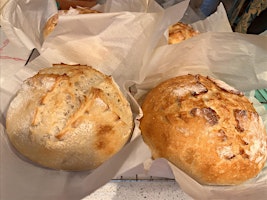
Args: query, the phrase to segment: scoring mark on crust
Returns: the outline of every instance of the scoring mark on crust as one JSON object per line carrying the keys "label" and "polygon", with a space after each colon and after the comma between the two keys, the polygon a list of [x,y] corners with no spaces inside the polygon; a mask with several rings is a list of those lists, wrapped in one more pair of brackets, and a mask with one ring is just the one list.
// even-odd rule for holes
{"label": "scoring mark on crust", "polygon": [[244,96],[244,94],[240,91],[236,89],[224,82],[220,80],[212,78],[212,77],[207,76],[207,80],[208,79],[216,85],[221,89],[229,93],[235,94],[240,96]]}
{"label": "scoring mark on crust", "polygon": [[221,142],[226,142],[228,138],[224,130],[220,129],[217,134],[217,135]]}
{"label": "scoring mark on crust", "polygon": [[209,124],[213,126],[213,125],[217,124],[220,118],[219,115],[217,115],[216,111],[209,107],[208,108],[204,107],[205,108],[193,108],[190,112],[191,115],[193,116],[197,116],[205,118],[205,119]]}
{"label": "scoring mark on crust", "polygon": [[247,111],[245,110],[234,109],[234,114],[236,122],[237,123],[235,127],[238,132],[244,132],[245,129],[244,128],[245,119],[247,118]]}

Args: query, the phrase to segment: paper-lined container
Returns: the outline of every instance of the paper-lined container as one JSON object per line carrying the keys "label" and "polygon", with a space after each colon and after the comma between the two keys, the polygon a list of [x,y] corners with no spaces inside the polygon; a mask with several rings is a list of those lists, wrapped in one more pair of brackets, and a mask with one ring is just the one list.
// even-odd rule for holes
{"label": "paper-lined container", "polygon": [[[168,14],[154,1],[131,1],[107,1],[107,4],[97,7],[104,12],[97,14],[70,16],[64,16],[60,17],[58,24],[54,31],[45,41],[42,35],[42,31],[46,21],[57,12],[54,0],[47,1],[37,0],[28,1],[24,0],[19,1],[9,0],[1,15],[2,28],[11,42],[28,49],[37,48],[41,55],[19,71],[9,75],[10,79],[1,84],[1,92],[5,93],[5,100],[1,107],[2,115],[5,116],[9,103],[19,88],[23,80],[35,74],[40,68],[51,67],[53,63],[62,63],[71,64],[75,63],[91,65],[102,72],[112,76],[127,96],[127,89],[124,82],[129,79],[135,79],[138,75],[138,68],[143,65],[145,54],[149,56],[152,52],[156,42],[164,30],[166,25],[159,27],[166,18],[169,24],[172,20],[167,19],[170,13],[175,14],[173,20],[179,20],[188,6],[188,1],[169,9]],[[60,171],[43,168],[32,163],[15,151],[9,142],[5,132],[4,119],[1,123],[1,156],[1,180],[4,184],[1,188],[1,196],[5,199],[65,199],[79,199],[91,193],[117,175],[134,167],[150,157],[150,153],[143,141],[138,130],[134,129],[132,139],[122,150],[95,170],[82,172],[74,172]],[[141,115],[140,107],[132,97],[128,95],[136,122]]]}
{"label": "paper-lined container", "polygon": [[[155,1],[131,1],[109,0],[104,6],[95,7],[104,13],[96,14],[73,16],[62,16],[55,30],[47,39],[43,41],[42,30],[46,20],[57,12],[54,1],[47,1],[33,0],[26,4],[27,0],[17,1],[11,0],[2,14],[3,27],[9,38],[28,48],[37,48],[42,55],[14,74],[13,79],[1,85],[1,89],[10,95],[6,98],[11,100],[23,80],[37,72],[39,68],[50,67],[52,63],[63,62],[69,64],[88,64],[107,74],[111,74],[128,97],[135,116],[135,128],[132,139],[121,151],[98,168],[92,172],[74,172],[58,171],[41,168],[21,159],[12,148],[7,139],[3,124],[1,128],[1,150],[4,156],[1,162],[1,179],[5,182],[2,197],[26,199],[77,199],[86,196],[116,176],[130,172],[170,178],[174,177],[184,191],[196,199],[224,198],[225,195],[233,198],[235,194],[243,197],[240,188],[234,186],[228,188],[203,186],[197,183],[178,169],[162,159],[154,161],[150,160],[150,151],[143,141],[138,127],[139,123],[138,119],[142,116],[142,111],[136,100],[156,84],[168,78],[178,75],[189,73],[199,73],[221,79],[239,89],[243,91],[247,91],[267,87],[267,56],[266,37],[238,34],[231,31],[224,8],[220,5],[217,12],[205,20],[191,24],[202,33],[191,39],[176,45],[167,45],[167,27],[182,18],[189,1],[185,1],[165,10],[161,9]],[[266,193],[266,175],[264,170],[261,174],[262,179],[256,179],[251,185],[241,186],[241,188],[253,188],[244,193],[246,198],[249,194],[253,200],[256,193],[262,194],[260,198]],[[25,12],[25,16],[21,14],[20,10],[27,10],[34,7],[32,14]],[[26,26],[21,24],[27,15],[36,19],[26,20]],[[136,90],[135,99],[128,90],[130,87],[133,92],[134,85]],[[259,104],[262,116],[266,116],[265,112]],[[0,105],[6,108],[0,110],[6,110],[8,105]],[[207,196],[202,196],[205,190]]]}
{"label": "paper-lined container", "polygon": [[[192,197],[196,199],[206,200],[207,199],[228,199],[232,200],[239,199],[247,199],[251,200],[256,199],[262,200],[266,198],[267,192],[267,162],[263,169],[256,177],[249,180],[239,185],[233,186],[214,186],[202,185],[197,182],[187,175],[182,171],[173,165],[174,164],[169,163],[170,167],[171,167],[174,174],[176,180],[183,190],[187,193]],[[246,95],[253,104],[255,108],[264,121],[265,127],[267,127],[267,112],[262,104],[260,104],[254,96],[255,92],[251,91],[246,93]]]}
{"label": "paper-lined container", "polygon": [[[167,10],[163,10],[155,1],[150,1],[140,0],[136,1],[132,0],[125,1],[113,0],[108,0],[104,5],[93,7],[103,13],[98,13],[82,15],[66,15],[60,16],[56,27],[52,33],[44,40],[43,33],[43,29],[47,20],[58,12],[54,0],[47,1],[33,0],[29,3],[25,0],[21,1],[10,1],[3,10],[2,17],[3,28],[10,40],[15,41],[30,49],[35,48],[48,60],[52,63],[59,63],[74,64],[74,63],[90,65],[107,74],[119,74],[115,78],[119,83],[121,79],[136,79],[135,75],[138,73],[139,67],[143,65],[145,59],[147,59],[157,43],[158,39],[167,28],[168,25],[180,20],[188,5],[188,0],[181,3]],[[21,14],[21,10],[25,11]],[[32,10],[28,12],[24,10]]]}
{"label": "paper-lined container", "polygon": [[[170,178],[174,178],[182,189],[185,192],[195,199],[199,199],[203,200],[210,199],[258,199],[265,199],[267,194],[267,161],[263,169],[256,177],[249,180],[239,185],[233,186],[221,186],[203,185],[199,183],[189,176],[184,172],[171,163],[164,159],[155,159],[157,160],[148,159],[143,163],[144,167],[142,170],[138,169],[141,174],[151,175]],[[146,81],[136,85],[137,88],[135,97],[142,102],[142,98],[156,84],[162,81],[158,81],[181,74],[179,73],[172,72],[170,76],[163,75],[155,76],[146,83]],[[255,93],[255,90],[252,90],[245,93],[245,94],[253,104],[256,110],[261,117],[264,123],[265,127],[267,127],[267,111],[261,103],[254,97]],[[194,68],[190,69],[184,74],[190,73],[195,74]],[[203,70],[203,74],[209,75]],[[242,68],[239,72],[242,73]],[[198,72],[201,73],[201,70]]]}
{"label": "paper-lined container", "polygon": [[[169,78],[190,73],[193,74],[200,74],[210,76],[222,80],[240,90],[245,92],[262,118],[267,128],[267,112],[264,107],[254,97],[254,89],[267,88],[267,56],[267,36],[248,35],[227,31],[227,25],[223,31],[211,21],[215,20],[212,15],[211,18],[191,24],[192,26],[202,28],[201,34],[191,39],[175,45],[163,45],[157,48],[149,61],[140,71],[140,79],[136,81],[133,89],[135,98],[141,103],[144,96],[147,92],[159,83]],[[168,165],[176,181],[185,192],[195,199],[265,199],[267,194],[267,162],[264,168],[258,176],[240,185],[234,186],[211,186],[201,185],[175,166],[164,159],[158,159],[154,161],[148,159],[144,164],[145,168],[142,173],[146,173],[150,175],[157,174],[168,177],[171,173],[162,174],[155,171],[155,165],[158,165],[156,170],[161,168],[168,170]]]}

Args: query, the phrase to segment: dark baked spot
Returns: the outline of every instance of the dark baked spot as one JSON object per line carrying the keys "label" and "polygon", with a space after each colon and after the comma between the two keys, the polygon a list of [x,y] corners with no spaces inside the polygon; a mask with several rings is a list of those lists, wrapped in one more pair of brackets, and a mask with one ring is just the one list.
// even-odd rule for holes
{"label": "dark baked spot", "polygon": [[219,119],[219,117],[216,112],[217,111],[212,110],[214,109],[208,108],[203,108],[203,111],[205,119],[207,120],[210,125],[214,125],[218,123]]}
{"label": "dark baked spot", "polygon": [[46,96],[45,96],[41,97],[41,98],[39,102],[39,104],[40,106],[45,105],[45,100]]}
{"label": "dark baked spot", "polygon": [[236,124],[236,126],[235,127],[238,132],[244,132],[245,128],[244,130],[244,121],[246,120],[247,116],[247,111],[245,110],[234,109],[233,113],[234,111],[234,113]]}
{"label": "dark baked spot", "polygon": [[230,160],[236,157],[236,155],[233,155],[229,156],[223,156],[228,160]]}
{"label": "dark baked spot", "polygon": [[114,122],[115,121],[119,121],[121,119],[119,115],[116,115]]}
{"label": "dark baked spot", "polygon": [[242,146],[243,145],[245,146],[248,145],[248,142],[244,140],[242,136],[240,135],[238,135],[238,138]]}
{"label": "dark baked spot", "polygon": [[201,83],[200,79],[200,75],[195,75],[196,84],[197,88],[200,88],[198,89],[200,90],[191,92],[192,96],[196,96],[203,93],[207,93],[208,91],[208,90],[205,85]]}
{"label": "dark baked spot", "polygon": [[240,154],[243,158],[248,159],[249,159],[249,155],[246,154],[244,149],[242,147],[239,151],[239,156]]}
{"label": "dark baked spot", "polygon": [[97,132],[99,136],[100,135],[103,135],[107,133],[111,132],[112,128],[112,126],[108,125],[103,125],[99,127]]}
{"label": "dark baked spot", "polygon": [[247,142],[243,140],[244,145],[248,145],[248,143]]}
{"label": "dark baked spot", "polygon": [[197,116],[205,118],[208,123],[213,126],[213,125],[217,124],[220,118],[217,114],[216,111],[209,107],[208,108],[204,107],[205,108],[193,108],[190,112],[191,115],[193,116]]}
{"label": "dark baked spot", "polygon": [[217,134],[219,139],[223,142],[227,141],[227,139],[228,139],[226,134],[224,130],[220,129],[218,132],[218,134]]}
{"label": "dark baked spot", "polygon": [[195,86],[195,90],[193,91],[191,91],[191,95],[194,96],[200,95],[201,94],[209,92],[208,91],[208,90],[205,85],[204,86],[201,82],[197,82]]}
{"label": "dark baked spot", "polygon": [[95,144],[96,148],[99,150],[103,151],[103,153],[107,154],[111,154],[115,149],[114,142],[116,142],[111,140],[111,139],[113,132],[112,126],[108,125],[102,125],[98,127],[97,134],[97,138]]}
{"label": "dark baked spot", "polygon": [[104,149],[106,145],[104,141],[97,141],[96,144],[97,149]]}

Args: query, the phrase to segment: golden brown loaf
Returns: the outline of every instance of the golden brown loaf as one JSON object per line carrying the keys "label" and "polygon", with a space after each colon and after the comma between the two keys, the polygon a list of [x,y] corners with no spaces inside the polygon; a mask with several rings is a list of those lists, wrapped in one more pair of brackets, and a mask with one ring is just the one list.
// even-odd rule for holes
{"label": "golden brown loaf", "polygon": [[169,44],[173,44],[180,43],[182,41],[186,40],[199,34],[199,32],[195,30],[188,24],[183,23],[181,22],[177,22],[177,23],[169,27],[169,35],[168,42]]}
{"label": "golden brown loaf", "polygon": [[75,8],[71,8],[68,10],[59,10],[58,13],[49,18],[45,25],[43,29],[43,36],[44,38],[48,37],[48,36],[55,28],[58,22],[58,19],[60,15],[72,15],[85,14],[96,13],[100,13],[99,11],[93,10],[89,8],[82,7],[79,7]]}
{"label": "golden brown loaf", "polygon": [[121,149],[130,138],[133,127],[133,120],[130,105],[112,78],[88,66],[75,65],[71,66],[67,65],[56,65],[53,67],[44,69],[34,76],[26,80],[23,84],[17,95],[10,104],[7,114],[6,125],[8,136],[11,142],[20,153],[31,160],[43,166],[50,168],[68,170],[90,170],[97,167]]}
{"label": "golden brown loaf", "polygon": [[199,75],[183,75],[168,80],[160,84],[150,91],[147,95],[142,106],[144,116],[141,120],[140,126],[143,138],[151,150],[154,158],[165,158],[184,171],[189,175],[202,184],[227,185],[238,184],[256,176],[262,169],[266,161],[267,153],[267,144],[266,131],[261,118],[257,113],[253,106],[243,94],[221,81]]}

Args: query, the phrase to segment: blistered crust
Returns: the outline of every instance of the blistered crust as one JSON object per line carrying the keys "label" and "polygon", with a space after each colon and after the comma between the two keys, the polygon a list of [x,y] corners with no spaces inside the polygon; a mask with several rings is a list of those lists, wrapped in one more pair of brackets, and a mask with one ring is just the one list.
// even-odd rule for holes
{"label": "blistered crust", "polygon": [[264,166],[267,156],[266,141],[266,131],[261,119],[255,110],[253,106],[243,94],[237,91],[226,84],[211,78],[198,75],[184,75],[168,80],[162,83],[150,91],[147,95],[142,106],[144,115],[141,121],[140,126],[143,138],[150,148],[154,158],[164,157],[187,173],[199,182],[203,184],[226,185],[238,184],[256,176]]}
{"label": "blistered crust", "polygon": [[22,88],[11,103],[7,115],[7,132],[10,139],[19,152],[33,161],[38,163],[43,166],[51,168],[69,170],[83,170],[94,169],[121,149],[128,140],[131,134],[133,126],[132,112],[129,104],[112,78],[103,74],[88,66],[78,66],[57,65],[53,67],[44,69],[36,75],[28,79],[23,83]]}

